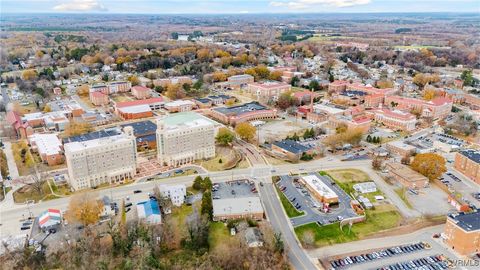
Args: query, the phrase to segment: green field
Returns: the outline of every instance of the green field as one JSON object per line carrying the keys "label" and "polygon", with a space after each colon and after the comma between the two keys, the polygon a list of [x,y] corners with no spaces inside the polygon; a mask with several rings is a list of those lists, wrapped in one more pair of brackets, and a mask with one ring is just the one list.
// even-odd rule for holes
{"label": "green field", "polygon": [[408,45],[406,46],[401,45],[397,46],[394,46],[394,49],[405,50],[425,49],[434,49],[432,48],[439,49],[447,49],[448,47],[435,46],[431,45]]}
{"label": "green field", "polygon": [[401,217],[398,212],[394,210],[388,211],[379,211],[376,210],[372,211],[367,211],[367,218],[365,222],[359,223],[353,225],[350,232],[348,225],[343,226],[343,231],[340,230],[339,223],[332,224],[321,227],[315,223],[306,224],[295,228],[295,232],[300,241],[305,245],[304,240],[304,234],[308,232],[312,232],[314,236],[314,247],[320,247],[335,244],[348,242],[362,239],[367,236],[383,230],[394,228],[399,224]]}
{"label": "green field", "polygon": [[283,193],[284,192],[281,192],[279,188],[275,185],[275,188],[279,196],[284,209],[288,217],[293,218],[291,217],[296,217],[301,216],[305,213],[299,211],[294,207]]}
{"label": "green field", "polygon": [[314,35],[314,36],[308,39],[308,41],[313,41],[311,42],[320,41],[328,41],[336,39],[352,39],[356,37],[344,36],[324,36],[317,34]]}
{"label": "green field", "polygon": [[210,223],[209,232],[209,245],[211,249],[214,249],[221,246],[223,242],[227,242],[230,237],[229,229],[228,228],[224,223],[220,222],[212,222]]}

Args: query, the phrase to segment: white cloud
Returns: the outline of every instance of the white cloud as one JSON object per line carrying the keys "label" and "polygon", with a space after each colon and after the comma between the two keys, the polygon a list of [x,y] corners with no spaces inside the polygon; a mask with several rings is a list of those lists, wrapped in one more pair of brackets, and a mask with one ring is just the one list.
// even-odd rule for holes
{"label": "white cloud", "polygon": [[103,5],[97,0],[71,0],[68,2],[64,3],[54,6],[53,9],[57,11],[73,11],[79,12],[100,11],[107,11],[107,8]]}
{"label": "white cloud", "polygon": [[317,5],[337,7],[341,8],[344,7],[348,7],[352,6],[369,4],[372,0],[294,0],[292,1],[274,1],[270,2],[270,5],[276,7],[286,7],[294,9],[304,9],[312,7]]}

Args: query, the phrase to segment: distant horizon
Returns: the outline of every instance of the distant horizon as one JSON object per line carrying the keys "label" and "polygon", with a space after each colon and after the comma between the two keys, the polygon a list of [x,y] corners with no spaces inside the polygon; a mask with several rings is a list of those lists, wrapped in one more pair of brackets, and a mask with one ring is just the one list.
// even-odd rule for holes
{"label": "distant horizon", "polygon": [[480,15],[478,12],[466,11],[432,11],[422,12],[408,11],[404,12],[372,11],[364,12],[264,12],[232,13],[174,13],[176,12],[168,13],[124,13],[120,12],[116,13],[112,12],[0,12],[0,14],[9,15],[26,15],[30,14],[43,15],[244,15],[269,14],[274,15],[274,14],[297,15],[295,14],[301,15],[330,14],[334,15],[339,14],[477,14],[480,19]]}
{"label": "distant horizon", "polygon": [[374,14],[381,13],[480,13],[480,3],[476,0],[398,0],[394,1],[388,0],[163,0],[159,1],[153,0],[2,0],[0,6],[3,14],[136,14],[199,14],[203,15],[212,14],[306,14],[322,14],[331,13],[335,14],[370,13]]}

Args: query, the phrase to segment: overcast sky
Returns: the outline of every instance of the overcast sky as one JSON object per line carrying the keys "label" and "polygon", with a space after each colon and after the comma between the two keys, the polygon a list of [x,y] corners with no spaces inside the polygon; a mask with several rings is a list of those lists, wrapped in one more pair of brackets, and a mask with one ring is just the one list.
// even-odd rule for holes
{"label": "overcast sky", "polygon": [[1,13],[65,13],[69,12],[82,13],[95,13],[99,12],[110,13],[189,13],[208,14],[231,13],[300,13],[304,12],[315,13],[329,13],[342,12],[346,13],[365,12],[476,12],[480,13],[480,0],[1,0]]}

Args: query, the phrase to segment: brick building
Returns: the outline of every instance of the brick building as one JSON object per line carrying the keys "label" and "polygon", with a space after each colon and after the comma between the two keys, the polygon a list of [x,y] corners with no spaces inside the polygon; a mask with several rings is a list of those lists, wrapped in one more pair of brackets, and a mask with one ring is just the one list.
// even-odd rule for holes
{"label": "brick building", "polygon": [[421,112],[421,116],[426,117],[430,117],[434,119],[445,118],[451,111],[453,103],[451,99],[443,97],[437,97],[429,101],[412,98],[403,97],[397,96],[387,96],[385,99],[385,104],[388,106],[395,104],[395,108],[408,111],[417,110]]}
{"label": "brick building", "polygon": [[253,94],[259,100],[271,100],[269,99],[277,100],[281,94],[291,90],[291,85],[286,83],[273,81],[258,83],[252,83],[248,84],[247,88],[247,92]]}
{"label": "brick building", "polygon": [[239,123],[244,122],[257,120],[261,120],[274,119],[277,117],[277,111],[274,109],[270,109],[264,106],[257,102],[252,102],[230,107],[222,107],[210,109],[208,112],[209,116],[225,124],[229,124],[233,126]]}
{"label": "brick building", "polygon": [[405,165],[398,163],[391,162],[386,164],[386,167],[389,171],[389,176],[407,188],[416,189],[422,188],[427,186],[429,182],[428,178],[415,171],[409,167]]}
{"label": "brick building", "polygon": [[414,130],[416,125],[417,121],[416,117],[412,114],[407,112],[403,112],[398,110],[391,110],[384,108],[380,108],[382,109],[378,109],[370,111],[373,115],[373,119],[378,122],[386,126],[395,130],[399,130],[410,131]]}
{"label": "brick building", "polygon": [[151,97],[152,89],[142,86],[133,86],[131,90],[133,96],[138,99],[146,99]]}
{"label": "brick building", "polygon": [[469,213],[464,213],[452,214],[448,215],[444,231],[442,235],[445,243],[451,248],[457,252],[462,255],[468,256],[480,252],[480,211],[477,211]]}
{"label": "brick building", "polygon": [[471,149],[469,149],[459,152],[457,152],[455,157],[454,168],[465,175],[473,181],[478,184],[480,184],[480,151]]}
{"label": "brick building", "polygon": [[108,95],[103,93],[104,92],[90,92],[89,95],[90,101],[96,106],[101,106],[109,104],[109,99]]}

